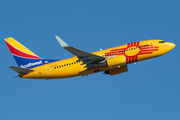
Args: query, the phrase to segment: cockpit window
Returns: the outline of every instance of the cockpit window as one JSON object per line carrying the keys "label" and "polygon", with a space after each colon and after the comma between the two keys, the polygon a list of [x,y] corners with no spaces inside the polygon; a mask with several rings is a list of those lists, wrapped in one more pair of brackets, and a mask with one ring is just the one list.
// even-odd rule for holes
{"label": "cockpit window", "polygon": [[163,43],[167,41],[165,41],[159,41],[159,43]]}

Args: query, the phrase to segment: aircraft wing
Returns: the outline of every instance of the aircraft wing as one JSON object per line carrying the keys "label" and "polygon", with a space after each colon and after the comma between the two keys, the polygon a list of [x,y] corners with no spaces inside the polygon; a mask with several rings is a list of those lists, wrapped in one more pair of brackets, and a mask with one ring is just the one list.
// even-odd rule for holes
{"label": "aircraft wing", "polygon": [[83,62],[83,64],[88,64],[88,65],[97,63],[102,61],[106,59],[105,58],[94,54],[89,53],[85,51],[83,51],[79,49],[73,47],[66,44],[62,39],[57,36],[55,36],[58,41],[62,47],[73,54],[79,58],[80,59],[78,60]]}

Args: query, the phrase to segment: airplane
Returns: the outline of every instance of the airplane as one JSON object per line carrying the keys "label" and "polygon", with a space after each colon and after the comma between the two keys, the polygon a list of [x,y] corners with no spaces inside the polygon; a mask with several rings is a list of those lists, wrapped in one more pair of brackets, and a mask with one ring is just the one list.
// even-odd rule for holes
{"label": "airplane", "polygon": [[69,58],[61,60],[45,59],[41,58],[11,37],[4,39],[11,53],[18,65],[18,67],[14,66],[8,66],[10,68],[18,73],[18,77],[22,78],[37,79],[55,79],[68,78],[72,77],[89,75],[95,73],[102,72],[111,76],[126,72],[128,71],[127,65],[133,63],[134,63],[156,57],[161,56],[172,50],[176,45],[173,43],[167,42],[163,40],[157,39],[146,40],[127,44],[119,46],[98,51],[90,53],[76,48],[71,46],[66,43],[59,37],[55,36],[58,41],[62,47],[74,55],[74,57]]}

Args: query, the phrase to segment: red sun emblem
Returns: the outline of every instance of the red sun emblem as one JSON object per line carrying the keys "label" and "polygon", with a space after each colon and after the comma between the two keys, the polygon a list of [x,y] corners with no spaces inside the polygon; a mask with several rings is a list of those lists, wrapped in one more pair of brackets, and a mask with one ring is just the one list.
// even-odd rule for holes
{"label": "red sun emblem", "polygon": [[152,54],[154,50],[155,51],[156,51],[160,50],[158,49],[159,47],[157,46],[153,46],[153,44],[145,45],[143,45],[139,46],[139,43],[141,42],[136,42],[128,44],[127,43],[127,48],[122,48],[118,49],[110,50],[110,52],[105,53],[106,57],[110,56],[119,55],[125,55],[127,64],[130,63],[132,63],[137,62],[138,58],[139,55],[148,54]]}

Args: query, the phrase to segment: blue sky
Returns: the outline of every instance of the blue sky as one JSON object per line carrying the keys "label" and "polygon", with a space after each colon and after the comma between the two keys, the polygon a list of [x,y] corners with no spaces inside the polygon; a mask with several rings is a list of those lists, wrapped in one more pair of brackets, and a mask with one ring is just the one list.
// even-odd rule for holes
{"label": "blue sky", "polygon": [[[180,10],[180,0],[128,0],[124,1],[116,0],[60,0],[56,0],[52,1],[48,0],[17,1],[7,0],[5,1],[0,1],[0,35],[1,41],[0,45],[1,57],[0,103],[0,119],[5,120],[35,120],[40,119],[47,120],[51,119],[56,120],[111,120],[109,119],[118,120],[179,120],[180,118],[180,94],[179,53],[179,44],[180,18],[179,14]],[[12,78],[18,74],[8,68],[8,65],[17,65],[10,53],[4,41],[5,37],[13,37],[42,58],[62,59],[74,56],[62,48],[54,37],[55,35],[59,36],[70,45],[89,52],[97,51],[101,48],[104,49],[142,40],[153,39],[162,39],[176,44],[175,48],[164,56],[140,62],[135,65],[134,64],[128,65],[128,72],[114,76],[110,76],[99,73],[91,75],[87,77],[78,77],[66,79],[48,80],[35,80],[16,78]]]}

